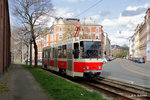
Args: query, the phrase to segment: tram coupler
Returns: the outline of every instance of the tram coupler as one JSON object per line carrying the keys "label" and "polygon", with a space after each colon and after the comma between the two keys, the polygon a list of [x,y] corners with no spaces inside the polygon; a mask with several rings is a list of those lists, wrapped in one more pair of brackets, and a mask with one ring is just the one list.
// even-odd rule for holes
{"label": "tram coupler", "polygon": [[102,72],[92,71],[87,71],[85,72],[84,73],[84,77],[89,77],[94,78],[100,75],[101,73]]}

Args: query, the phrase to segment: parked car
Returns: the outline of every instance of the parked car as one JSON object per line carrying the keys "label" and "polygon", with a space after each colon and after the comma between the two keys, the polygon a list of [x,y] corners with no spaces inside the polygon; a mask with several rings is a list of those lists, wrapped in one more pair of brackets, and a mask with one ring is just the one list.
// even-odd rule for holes
{"label": "parked car", "polygon": [[111,61],[112,60],[110,56],[106,58],[107,61]]}
{"label": "parked car", "polygon": [[135,58],[134,62],[138,62],[138,58]]}
{"label": "parked car", "polygon": [[106,58],[102,58],[103,65],[105,63],[107,63],[107,62]]}
{"label": "parked car", "polygon": [[132,61],[132,57],[131,57],[128,59]]}
{"label": "parked car", "polygon": [[135,62],[136,60],[135,56],[134,58],[133,56],[132,61]]}
{"label": "parked car", "polygon": [[138,63],[145,63],[145,62],[144,58],[138,58]]}

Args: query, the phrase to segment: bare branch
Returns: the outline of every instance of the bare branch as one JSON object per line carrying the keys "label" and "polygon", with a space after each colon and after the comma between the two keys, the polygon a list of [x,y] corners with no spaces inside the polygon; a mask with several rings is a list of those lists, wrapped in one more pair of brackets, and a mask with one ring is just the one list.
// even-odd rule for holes
{"label": "bare branch", "polygon": [[[35,67],[37,63],[37,49],[36,40],[35,42],[36,37],[35,32],[40,29],[40,27],[44,25],[46,22],[48,16],[53,10],[52,8],[53,8],[51,1],[52,0],[13,0],[14,8],[14,14],[16,17],[16,18],[21,22],[17,24],[19,25],[20,23],[21,28],[18,30],[20,31],[18,35],[19,35],[21,36],[19,38],[23,39],[24,41],[24,44],[28,44],[28,42],[25,38],[24,40],[24,36],[25,35],[27,34],[30,35],[30,40],[32,40],[34,45],[35,57]],[[21,35],[19,34],[23,34],[23,35]],[[46,15],[47,17],[45,17]]]}

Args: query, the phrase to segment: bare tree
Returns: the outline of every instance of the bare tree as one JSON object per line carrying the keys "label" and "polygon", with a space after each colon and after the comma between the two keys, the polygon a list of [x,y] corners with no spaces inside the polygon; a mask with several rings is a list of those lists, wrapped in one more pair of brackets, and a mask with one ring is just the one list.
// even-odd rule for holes
{"label": "bare tree", "polygon": [[[29,39],[30,39],[29,36],[26,35],[30,35],[21,30],[25,30],[22,28],[14,28],[14,29],[11,33],[11,50],[13,58],[12,58],[14,62],[15,57],[16,58],[20,58],[22,59],[16,61],[22,62],[23,60],[24,59],[22,55],[23,55],[23,54],[22,54],[24,50],[26,49],[26,54],[24,51],[24,56],[25,58],[25,55],[27,59],[28,57]],[[27,46],[26,47],[26,48],[23,47]],[[20,57],[17,57],[18,56]]]}
{"label": "bare tree", "polygon": [[14,8],[14,14],[15,16],[19,21],[18,25],[22,25],[24,27],[22,31],[27,32],[25,33],[30,33],[31,37],[31,41],[33,42],[34,46],[35,56],[34,61],[35,59],[35,63],[34,67],[38,66],[37,65],[37,45],[35,39],[36,39],[36,35],[35,33],[38,28],[43,26],[47,20],[48,19],[47,16],[53,11],[52,7],[53,8],[51,1],[52,0],[13,0]]}

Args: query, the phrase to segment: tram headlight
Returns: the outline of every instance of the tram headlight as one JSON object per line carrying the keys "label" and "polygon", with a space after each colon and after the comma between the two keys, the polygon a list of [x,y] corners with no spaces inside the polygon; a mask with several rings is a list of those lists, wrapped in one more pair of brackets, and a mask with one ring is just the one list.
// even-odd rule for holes
{"label": "tram headlight", "polygon": [[89,69],[89,66],[87,66],[87,69]]}
{"label": "tram headlight", "polygon": [[99,69],[101,69],[101,66],[99,66]]}

